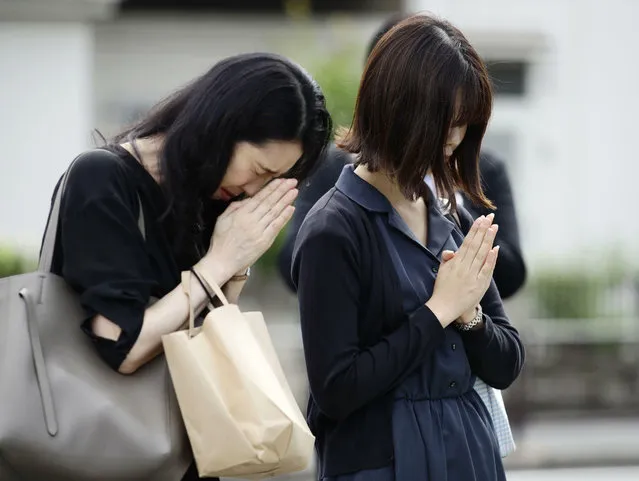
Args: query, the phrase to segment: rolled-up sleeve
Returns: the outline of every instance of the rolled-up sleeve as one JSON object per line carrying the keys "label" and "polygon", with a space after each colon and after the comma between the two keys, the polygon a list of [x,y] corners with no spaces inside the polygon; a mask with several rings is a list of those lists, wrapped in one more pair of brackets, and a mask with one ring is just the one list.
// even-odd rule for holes
{"label": "rolled-up sleeve", "polygon": [[[63,253],[62,276],[80,295],[80,302],[88,314],[82,328],[94,341],[99,353],[113,369],[118,369],[138,337],[154,283],[144,239],[138,225],[138,214],[140,206],[135,191],[127,181],[125,172],[112,161],[100,158],[92,162],[82,160],[76,164],[69,179],[61,210],[60,239]],[[121,328],[121,333],[116,342],[93,335],[90,322],[99,313]]]}

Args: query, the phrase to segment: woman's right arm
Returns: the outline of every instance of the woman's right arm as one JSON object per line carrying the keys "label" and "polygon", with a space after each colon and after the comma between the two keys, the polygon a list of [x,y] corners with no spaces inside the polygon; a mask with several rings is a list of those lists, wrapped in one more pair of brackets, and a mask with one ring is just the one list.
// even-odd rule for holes
{"label": "woman's right arm", "polygon": [[[176,288],[145,310],[141,328],[137,339],[118,369],[121,374],[131,374],[150,361],[162,352],[161,337],[178,330],[188,321],[189,309],[189,301],[184,292],[181,283]],[[208,272],[208,278],[215,281],[219,285],[226,283],[232,274],[224,262],[216,262],[212,259],[204,257],[194,268],[197,272]],[[102,315],[96,315],[92,321],[92,328],[94,335],[106,339],[117,341],[121,333],[119,326]],[[194,280],[191,284],[191,301],[194,305],[196,315],[203,310],[209,301],[208,295],[199,282]]]}
{"label": "woman's right arm", "polygon": [[[88,313],[82,329],[93,339],[99,353],[112,368],[122,373],[132,373],[161,352],[161,337],[180,328],[188,319],[189,304],[180,284],[151,307],[149,301],[151,293],[157,283],[151,267],[145,241],[138,227],[138,199],[120,162],[107,152],[90,152],[78,160],[69,178],[61,208],[60,240],[64,256],[59,272],[71,286],[80,292],[80,303]],[[252,198],[232,204],[217,220],[209,251],[195,267],[220,286],[234,274],[252,264],[272,243],[275,237],[293,213],[292,203],[297,193],[294,180],[274,180]],[[193,302],[200,311],[209,298],[196,280],[191,283]]]}
{"label": "woman's right arm", "polygon": [[[245,269],[256,261],[272,244],[276,236],[293,214],[292,204],[297,194],[296,181],[289,179],[277,179],[268,185],[252,198],[231,205],[217,220],[209,251],[193,268],[209,282],[213,281],[219,286],[223,286],[237,271]],[[161,299],[145,310],[142,325],[137,339],[118,369],[121,374],[131,374],[162,352],[161,337],[175,331],[188,321],[189,309],[189,302],[180,284]],[[97,315],[92,322],[93,333],[97,336],[117,341],[121,330],[116,324],[103,315]],[[191,288],[192,302],[196,304],[196,312],[200,312],[208,302],[208,295],[198,282],[193,282]]]}
{"label": "woman's right arm", "polygon": [[[480,270],[471,270],[469,275],[464,268],[473,264],[469,256],[465,264],[449,265],[444,271],[442,285],[426,304],[408,316],[395,331],[383,337],[374,345],[362,348],[358,334],[358,317],[361,310],[360,302],[359,255],[357,247],[349,234],[348,224],[335,217],[328,220],[316,216],[308,220],[301,232],[294,259],[293,273],[297,283],[303,341],[310,386],[313,397],[321,411],[330,418],[342,419],[376,398],[390,391],[426,359],[444,341],[444,328],[482,297],[481,287],[476,293],[477,299],[468,295],[451,307],[448,299],[458,291],[463,297],[461,285],[473,285],[472,277],[477,278]],[[484,242],[472,244],[467,242],[466,250],[474,249],[469,255],[474,257]],[[489,276],[486,285],[490,282],[492,271],[482,274]],[[485,241],[493,245],[489,237]]]}

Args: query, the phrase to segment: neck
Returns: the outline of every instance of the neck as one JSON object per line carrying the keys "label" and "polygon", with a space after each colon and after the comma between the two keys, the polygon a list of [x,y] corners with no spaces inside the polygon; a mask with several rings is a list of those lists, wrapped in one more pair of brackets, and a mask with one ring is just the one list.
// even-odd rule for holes
{"label": "neck", "polygon": [[396,181],[389,176],[384,172],[379,171],[375,172],[371,172],[366,165],[361,165],[355,168],[355,174],[370,184],[386,197],[395,208],[399,208],[415,204],[413,200],[405,197]]}
{"label": "neck", "polygon": [[161,174],[159,162],[159,156],[162,146],[162,138],[159,136],[152,137],[134,140],[135,147],[131,142],[123,143],[121,146],[131,154],[149,173],[159,185],[161,182]]}

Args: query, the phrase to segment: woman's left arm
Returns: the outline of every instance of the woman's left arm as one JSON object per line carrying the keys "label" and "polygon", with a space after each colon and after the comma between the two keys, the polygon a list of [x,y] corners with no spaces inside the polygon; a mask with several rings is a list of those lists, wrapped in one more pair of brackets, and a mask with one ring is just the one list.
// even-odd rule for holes
{"label": "woman's left arm", "polygon": [[503,304],[494,281],[493,280],[481,303],[484,319],[483,326],[476,330],[460,331],[472,372],[489,385],[498,389],[505,389],[511,385],[518,376],[523,366],[525,357],[525,351],[518,332],[510,323],[505,312]]}

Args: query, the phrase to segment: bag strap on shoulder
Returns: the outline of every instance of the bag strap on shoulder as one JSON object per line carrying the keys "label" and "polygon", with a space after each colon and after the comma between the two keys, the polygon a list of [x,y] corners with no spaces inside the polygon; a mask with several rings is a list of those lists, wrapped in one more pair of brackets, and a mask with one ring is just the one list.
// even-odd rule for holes
{"label": "bag strap on shoulder", "polygon": [[[67,184],[68,179],[71,172],[79,157],[78,155],[73,161],[63,176],[61,180],[55,196],[45,231],[38,267],[38,271],[43,272],[50,272],[52,267],[53,257],[59,222],[61,203]],[[144,239],[146,240],[146,233],[144,213],[141,199],[138,192],[137,196],[139,209],[138,218],[138,227]]]}

